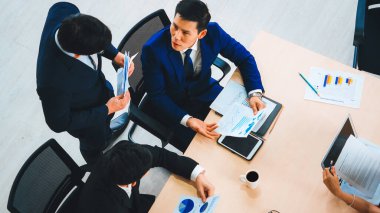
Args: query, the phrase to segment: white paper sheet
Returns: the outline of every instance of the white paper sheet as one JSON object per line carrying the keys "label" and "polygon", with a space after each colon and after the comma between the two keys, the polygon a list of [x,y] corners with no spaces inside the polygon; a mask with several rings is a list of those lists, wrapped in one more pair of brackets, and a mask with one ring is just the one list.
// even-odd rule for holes
{"label": "white paper sheet", "polygon": [[350,184],[368,197],[373,197],[380,183],[380,155],[373,151],[369,148],[362,142],[353,136],[351,135],[346,142],[339,156],[335,165],[336,170],[338,176],[345,180]]}
{"label": "white paper sheet", "polygon": [[[315,67],[310,68],[310,75],[307,77],[310,83],[318,92],[320,96],[316,95],[309,86],[305,84],[306,89],[304,98],[308,100],[318,101],[320,102],[344,106],[355,108],[360,108],[360,105],[364,81],[364,78],[361,76],[349,73],[338,71],[331,71]],[[330,81],[326,80],[330,78],[332,79]]]}
{"label": "white paper sheet", "polygon": [[265,111],[263,110],[259,111],[255,116],[251,109],[247,107],[240,107],[239,103],[234,103],[228,112],[219,120],[218,125],[219,126],[215,131],[225,136],[242,137],[247,137],[248,135],[257,124],[263,116]]}
{"label": "white paper sheet", "polygon": [[213,212],[220,197],[218,196],[213,196],[208,198],[204,204],[201,199],[197,197],[189,196],[184,196],[186,195],[182,196],[181,196],[180,200],[175,210],[174,209],[174,213],[211,213]]}
{"label": "white paper sheet", "polygon": [[[237,111],[247,111],[243,108],[248,108],[253,115],[253,112],[249,105],[247,101],[247,94],[245,88],[241,85],[233,81],[229,81],[222,91],[210,106],[210,108],[223,115],[230,114],[228,113],[233,107]],[[264,109],[264,113],[260,119],[260,120],[255,126],[252,130],[255,132],[259,130],[268,117],[276,107],[276,104],[269,100],[264,97],[262,99],[266,106]]]}

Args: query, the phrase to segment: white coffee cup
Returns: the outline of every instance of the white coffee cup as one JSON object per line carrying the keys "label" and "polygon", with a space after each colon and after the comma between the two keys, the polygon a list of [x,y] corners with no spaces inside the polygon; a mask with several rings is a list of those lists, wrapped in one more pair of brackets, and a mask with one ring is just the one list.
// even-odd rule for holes
{"label": "white coffee cup", "polygon": [[251,171],[247,171],[246,174],[240,176],[240,178],[241,182],[245,183],[249,188],[254,189],[258,186],[259,176],[259,175],[256,171],[250,170]]}

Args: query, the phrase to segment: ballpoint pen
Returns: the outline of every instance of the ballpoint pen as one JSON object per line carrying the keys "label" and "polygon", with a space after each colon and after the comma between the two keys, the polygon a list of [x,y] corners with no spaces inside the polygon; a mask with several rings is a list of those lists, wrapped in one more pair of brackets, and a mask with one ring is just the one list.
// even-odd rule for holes
{"label": "ballpoint pen", "polygon": [[300,73],[299,74],[301,77],[313,91],[313,92],[319,96],[320,96],[316,89],[312,86],[306,78]]}

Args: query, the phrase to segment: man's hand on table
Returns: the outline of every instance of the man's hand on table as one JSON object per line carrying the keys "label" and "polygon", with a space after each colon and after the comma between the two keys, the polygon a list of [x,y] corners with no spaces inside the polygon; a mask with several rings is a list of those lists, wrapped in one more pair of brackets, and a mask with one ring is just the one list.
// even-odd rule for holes
{"label": "man's hand on table", "polygon": [[198,195],[199,195],[203,202],[206,202],[206,199],[209,197],[214,195],[215,188],[207,179],[204,173],[200,173],[197,177],[195,181],[195,185],[197,190]]}
{"label": "man's hand on table", "polygon": [[214,130],[218,127],[216,123],[211,123],[209,124],[205,123],[205,122],[193,117],[189,118],[186,124],[188,124],[186,125],[195,131],[195,132],[199,133],[208,138],[213,139],[214,139],[220,136],[220,134],[216,133]]}

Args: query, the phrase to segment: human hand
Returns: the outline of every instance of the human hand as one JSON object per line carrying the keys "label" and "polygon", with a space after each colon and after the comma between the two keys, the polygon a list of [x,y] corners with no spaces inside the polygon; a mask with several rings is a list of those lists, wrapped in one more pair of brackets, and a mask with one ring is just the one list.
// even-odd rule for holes
{"label": "human hand", "polygon": [[221,135],[213,131],[218,127],[216,123],[214,123],[208,124],[196,118],[192,117],[190,118],[189,118],[186,124],[189,127],[198,133],[202,134],[203,135],[208,138],[212,139],[216,138],[220,136]]}
{"label": "human hand", "polygon": [[202,202],[206,202],[206,199],[211,196],[213,196],[215,189],[215,187],[209,182],[204,174],[205,173],[200,173],[197,177],[195,181],[196,189],[197,189],[197,193],[200,197],[202,200]]}
{"label": "human hand", "polygon": [[124,57],[125,57],[123,53],[119,52],[118,52],[114,59],[114,62],[120,66],[121,67],[125,66],[124,65]]}
{"label": "human hand", "polygon": [[341,192],[342,192],[340,187],[338,175],[337,177],[336,172],[334,165],[331,169],[331,174],[329,168],[325,168],[323,171],[323,181],[324,183],[331,193],[338,197],[339,197]]}
{"label": "human hand", "polygon": [[135,69],[134,64],[131,60],[130,65],[128,71],[128,77],[132,75],[134,71],[134,67]]}
{"label": "human hand", "polygon": [[118,96],[112,97],[106,104],[106,105],[108,109],[108,115],[120,110],[124,109],[130,100],[130,94],[128,90],[126,93]]}
{"label": "human hand", "polygon": [[249,103],[249,104],[252,109],[254,113],[254,115],[256,115],[258,111],[259,111],[265,108],[265,104],[264,103],[259,97],[254,96],[248,99]]}

